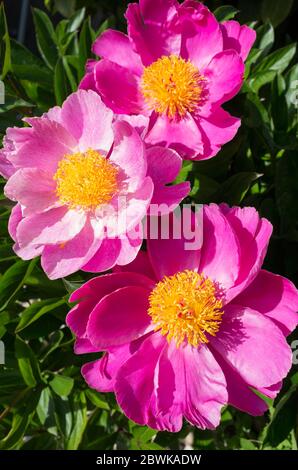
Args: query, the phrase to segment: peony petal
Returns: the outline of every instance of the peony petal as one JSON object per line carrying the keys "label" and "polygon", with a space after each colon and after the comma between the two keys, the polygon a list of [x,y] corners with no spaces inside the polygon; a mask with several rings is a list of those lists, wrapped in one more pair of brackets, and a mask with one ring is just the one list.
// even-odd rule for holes
{"label": "peony petal", "polygon": [[286,376],[290,369],[292,364],[292,352],[279,328],[268,318],[261,314],[248,308],[229,304],[225,309],[220,329],[215,337],[210,338],[210,343],[223,358],[240,376],[248,385],[257,389],[264,387],[268,387],[280,381]]}
{"label": "peony petal", "polygon": [[60,244],[70,240],[80,232],[84,225],[86,220],[86,214],[82,211],[70,210],[66,207],[59,207],[40,214],[36,214],[23,219],[18,226],[17,233],[17,239],[21,247],[25,247],[28,245],[55,244],[60,243]]}
{"label": "peony petal", "polygon": [[145,287],[135,286],[127,286],[119,289],[104,297],[95,307],[90,315],[87,327],[87,334],[92,344],[102,350],[115,346],[121,345],[134,340],[145,334],[151,324],[151,319],[147,312],[148,308],[148,297],[151,291]]}
{"label": "peony petal", "polygon": [[56,184],[51,175],[44,171],[44,170],[32,168],[25,168],[17,171],[8,181],[4,189],[5,194],[10,200],[17,201],[23,206],[23,215],[28,216],[37,213],[43,212],[59,204],[57,198],[55,191],[56,189]]}
{"label": "peony petal", "polygon": [[94,43],[92,49],[93,53],[102,58],[106,59],[132,71],[134,74],[141,75],[143,70],[143,66],[139,56],[134,51],[127,35],[119,31],[108,29],[99,36]]}
{"label": "peony petal", "polygon": [[23,218],[21,206],[20,204],[16,204],[12,209],[9,220],[8,225],[8,231],[11,237],[14,241],[16,240],[17,228],[19,224]]}
{"label": "peony petal", "polygon": [[82,270],[89,272],[101,272],[106,271],[112,268],[116,263],[120,253],[121,247],[121,241],[116,238],[104,238],[101,244],[96,252],[92,258],[83,266],[82,265]]}
{"label": "peony petal", "polygon": [[[96,86],[105,104],[116,113],[133,114],[144,114],[145,110],[143,97],[139,89],[139,78],[127,69],[117,64],[106,59],[102,59],[96,66],[95,73]],[[120,82],[122,86],[118,86]]]}
{"label": "peony petal", "polygon": [[153,145],[160,145],[166,147],[170,147],[178,152],[181,156],[191,158],[195,157],[198,154],[203,153],[204,148],[203,147],[202,137],[199,129],[195,121],[191,115],[189,115],[178,121],[170,121],[167,116],[156,116],[151,119],[151,123],[145,139],[146,143]]}
{"label": "peony petal", "polygon": [[219,284],[222,288],[227,289],[235,284],[240,268],[240,254],[239,243],[231,226],[216,204],[204,205],[203,232],[203,243],[201,256],[199,270],[203,274]]}
{"label": "peony petal", "polygon": [[224,22],[220,25],[223,37],[223,45],[224,49],[233,49],[238,52],[244,61],[247,57],[254,42],[256,38],[256,32],[251,28],[245,25],[240,25],[237,21],[232,20]]}
{"label": "peony petal", "polygon": [[128,24],[128,30],[129,36],[133,43],[136,51],[140,56],[144,65],[147,66],[162,56],[172,54],[179,55],[181,43],[181,39],[180,34],[175,31],[171,24],[176,14],[178,3],[174,0],[155,0],[154,2],[146,0],[142,0],[139,5],[135,3],[130,3],[125,14]]}
{"label": "peony petal", "polygon": [[45,247],[42,254],[41,263],[44,270],[50,279],[58,279],[69,275],[79,270],[94,254],[97,250],[101,240],[96,239],[92,228],[89,221],[76,236],[67,242],[60,244],[49,245]]}
{"label": "peony petal", "polygon": [[211,60],[215,55],[223,50],[223,41],[222,34],[219,23],[211,12],[203,5],[197,2],[190,0],[183,2],[179,9],[179,22],[182,33],[181,48],[181,56],[185,59],[189,60],[200,69],[201,69],[208,65]]}
{"label": "peony petal", "polygon": [[204,76],[208,79],[208,101],[214,105],[219,105],[229,100],[238,93],[242,85],[244,74],[244,64],[239,55],[233,50],[226,50],[215,55],[207,67],[202,72]]}
{"label": "peony petal", "polygon": [[298,324],[298,292],[294,284],[287,279],[281,276],[273,274],[262,269],[252,283],[233,300],[236,304],[253,309],[269,317],[281,328],[286,336],[293,331]]}
{"label": "peony petal", "polygon": [[112,111],[105,106],[98,94],[91,90],[87,91],[83,90],[79,90],[68,97],[62,107],[61,117],[64,125],[77,141],[80,151],[84,152],[91,148],[95,150],[102,151],[106,153],[110,150],[114,139],[112,127],[112,123],[113,115]]}
{"label": "peony petal", "polygon": [[[147,245],[149,258],[157,278],[161,279],[165,276],[169,276],[183,270],[188,269],[197,271],[200,260],[201,237],[202,233],[200,222],[201,222],[200,212],[196,214],[185,208],[181,216],[177,216],[173,213],[170,217],[166,216],[160,218],[160,222],[161,230],[154,234],[154,227],[151,226],[148,235]],[[157,223],[158,219],[152,218],[151,223]]]}

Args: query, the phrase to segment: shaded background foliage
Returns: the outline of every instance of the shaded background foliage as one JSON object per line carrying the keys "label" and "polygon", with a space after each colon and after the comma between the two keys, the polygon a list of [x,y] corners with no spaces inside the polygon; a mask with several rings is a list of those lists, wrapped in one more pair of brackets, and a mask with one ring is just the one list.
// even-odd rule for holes
{"label": "shaded background foliage", "polygon": [[[0,180],[0,339],[5,345],[5,365],[0,365],[0,449],[178,449],[190,444],[196,449],[297,449],[298,425],[298,366],[294,365],[276,402],[269,401],[269,410],[264,417],[254,418],[229,407],[224,409],[221,424],[216,431],[201,431],[186,424],[178,435],[156,431],[136,425],[125,418],[119,409],[112,394],[101,394],[87,388],[80,374],[80,366],[95,355],[80,357],[73,354],[73,338],[65,323],[69,293],[91,276],[81,272],[63,280],[49,281],[40,268],[39,259],[24,263],[15,256],[7,229],[11,205],[3,195],[4,180]],[[221,1],[211,0],[205,2],[221,20],[234,18],[257,29],[257,40],[246,64],[246,79],[240,94],[228,104],[227,109],[242,119],[242,126],[234,140],[223,147],[217,157],[205,162],[185,162],[178,180],[190,179],[192,185],[191,200],[199,203],[220,202],[254,206],[274,224],[274,232],[264,267],[298,282],[298,146],[297,142],[298,106],[298,70],[295,38],[298,4],[293,0],[238,0],[226,5]],[[90,48],[96,36],[109,27],[125,30],[124,12],[128,2],[112,0],[31,0],[25,30],[19,27],[23,0],[0,1],[0,75],[5,84],[6,97],[4,105],[0,105],[0,139],[8,126],[21,126],[24,115],[39,115],[53,105],[62,103],[69,93],[75,91],[84,73],[85,60],[92,56]],[[297,331],[288,339],[293,346],[298,337]]]}

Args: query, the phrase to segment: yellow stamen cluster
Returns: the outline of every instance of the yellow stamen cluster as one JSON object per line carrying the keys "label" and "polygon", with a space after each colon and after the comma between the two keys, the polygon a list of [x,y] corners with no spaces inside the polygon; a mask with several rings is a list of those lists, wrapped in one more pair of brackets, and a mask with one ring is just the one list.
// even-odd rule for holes
{"label": "yellow stamen cluster", "polygon": [[102,204],[108,203],[116,193],[118,188],[117,179],[118,169],[107,159],[95,150],[90,149],[83,153],[76,153],[64,156],[62,160],[58,163],[58,168],[54,176],[56,183],[56,194],[61,202],[73,208],[77,208],[87,210],[93,210],[97,207]]}
{"label": "yellow stamen cluster", "polygon": [[192,63],[174,55],[164,56],[145,68],[142,78],[141,85],[142,90],[145,100],[150,108],[160,114],[166,115],[170,118],[178,117],[183,118],[188,112],[191,113],[195,111],[200,101],[203,91],[203,87],[204,77],[200,74],[198,69]]}
{"label": "yellow stamen cluster", "polygon": [[196,348],[199,344],[208,342],[207,334],[215,336],[219,329],[223,315],[222,302],[218,297],[216,293],[216,287],[211,280],[196,272],[188,270],[186,270],[169,277],[164,277],[156,286],[152,291],[149,298],[149,308],[148,312],[155,326],[155,331],[159,331],[162,335],[166,336],[168,341],[174,340],[178,348],[185,341]]}

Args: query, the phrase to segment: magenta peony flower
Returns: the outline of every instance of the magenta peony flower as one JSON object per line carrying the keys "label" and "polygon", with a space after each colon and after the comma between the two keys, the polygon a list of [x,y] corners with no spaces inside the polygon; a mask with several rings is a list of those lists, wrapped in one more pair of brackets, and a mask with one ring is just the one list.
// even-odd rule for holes
{"label": "magenta peony flower", "polygon": [[142,425],[147,425],[159,430],[179,431],[183,416],[192,424],[201,428],[214,428],[219,424],[221,407],[228,403],[252,415],[259,415],[265,412],[267,405],[253,390],[273,399],[281,388],[281,382],[291,368],[292,354],[285,338],[298,324],[298,292],[289,280],[261,269],[272,228],[267,219],[260,219],[255,209],[212,205],[203,208],[203,240],[201,248],[187,252],[184,239],[148,240],[148,254],[141,252],[133,263],[113,273],[92,279],[72,294],[71,301],[80,301],[68,314],[67,323],[77,337],[75,351],[79,354],[106,350],[102,358],[83,366],[82,373],[90,387],[103,392],[114,391],[119,404],[129,418]]}
{"label": "magenta peony flower", "polygon": [[116,264],[127,264],[135,258],[143,239],[140,223],[150,203],[165,204],[164,211],[174,209],[189,192],[189,182],[166,187],[178,174],[182,161],[176,152],[158,147],[152,147],[146,150],[137,132],[127,123],[119,120],[113,124],[113,113],[102,102],[100,97],[92,91],[80,90],[69,97],[61,108],[55,107],[42,117],[25,119],[32,127],[8,129],[0,155],[0,173],[9,179],[5,187],[5,193],[8,198],[19,203],[14,208],[10,217],[9,231],[15,241],[14,250],[22,259],[30,259],[41,254],[42,267],[51,279],[68,275],[80,269],[93,272],[105,271]]}
{"label": "magenta peony flower", "polygon": [[103,59],[97,62],[93,60],[88,63],[87,72],[81,83],[81,88],[92,89],[98,92],[106,103],[115,113],[143,116],[143,122],[146,129],[146,142],[174,148],[184,157],[201,160],[214,156],[220,149],[222,145],[234,137],[240,125],[240,119],[233,117],[220,106],[232,98],[241,89],[244,73],[244,62],[251,48],[256,36],[255,32],[247,26],[241,26],[235,21],[230,21],[220,24],[206,7],[194,0],[185,0],[181,5],[175,0],[140,0],[139,4],[133,3],[129,4],[126,14],[128,25],[128,36],[118,31],[106,30],[94,43],[92,51]]}

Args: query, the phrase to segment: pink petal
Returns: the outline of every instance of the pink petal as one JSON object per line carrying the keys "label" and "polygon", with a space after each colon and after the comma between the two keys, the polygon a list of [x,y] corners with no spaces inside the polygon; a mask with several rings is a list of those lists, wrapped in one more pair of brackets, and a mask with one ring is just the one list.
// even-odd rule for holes
{"label": "pink petal", "polygon": [[232,116],[226,111],[219,107],[208,117],[201,117],[197,119],[197,123],[202,135],[204,144],[204,150],[202,154],[198,154],[195,159],[200,160],[210,158],[216,155],[224,144],[232,140],[235,136],[241,124],[241,120]]}
{"label": "pink petal", "polygon": [[215,55],[207,67],[202,72],[208,80],[208,93],[209,91],[208,101],[213,104],[219,105],[229,100],[238,93],[242,85],[244,74],[244,63],[238,54],[232,50],[226,50]]}
{"label": "pink petal", "polygon": [[79,85],[79,89],[86,90],[93,90],[93,91],[98,93],[95,80],[95,73],[93,70],[92,72],[86,73]]}
{"label": "pink petal", "polygon": [[86,220],[86,216],[84,212],[80,212],[73,210],[68,210],[67,207],[59,207],[40,214],[36,214],[23,219],[18,226],[17,233],[17,239],[21,247],[29,245],[54,244],[66,242],[71,239],[80,232],[84,225]]}
{"label": "pink petal", "polygon": [[106,271],[112,268],[116,263],[120,253],[121,247],[121,241],[116,238],[104,238],[100,246],[92,258],[83,266],[82,265],[82,270],[89,272],[101,272]]}
{"label": "pink petal", "polygon": [[159,145],[167,147],[170,147],[178,152],[181,156],[191,158],[200,153],[203,153],[203,145],[201,133],[195,121],[191,115],[189,115],[179,121],[169,120],[167,116],[155,116],[151,121],[148,132],[145,139],[146,142],[151,145]]}
{"label": "pink petal", "polygon": [[229,304],[225,309],[220,329],[216,337],[210,338],[210,344],[221,354],[224,359],[240,376],[248,385],[257,389],[264,387],[268,387],[280,381],[286,376],[290,369],[292,364],[292,352],[279,328],[270,320],[263,315],[248,308]]}
{"label": "pink petal", "polygon": [[[200,215],[192,213],[190,209],[184,209],[181,217],[174,214],[170,217],[166,216],[160,218],[162,232],[156,233],[150,229],[147,242],[149,258],[157,278],[161,279],[165,276],[169,276],[183,270],[188,269],[197,271],[200,260],[201,236]],[[158,222],[153,219],[153,222]]]}
{"label": "pink petal", "polygon": [[94,237],[94,233],[90,224],[87,222],[80,232],[70,240],[62,244],[49,245],[45,247],[42,254],[41,263],[44,270],[50,279],[58,279],[69,275],[79,270],[95,253],[100,243],[100,241]]}
{"label": "pink petal", "polygon": [[26,216],[36,213],[42,212],[58,204],[56,193],[55,195],[56,184],[51,175],[44,171],[44,170],[32,168],[25,168],[17,171],[8,181],[4,189],[5,194],[10,200],[17,201],[23,206],[23,215]]}
{"label": "pink petal", "polygon": [[108,29],[99,36],[94,43],[92,49],[93,53],[101,57],[117,64],[123,67],[128,68],[134,73],[140,76],[143,70],[143,66],[139,56],[134,51],[127,35],[119,31]]}
{"label": "pink petal", "polygon": [[54,121],[42,117],[38,118],[30,119],[30,123],[33,127],[29,138],[19,149],[14,157],[14,164],[19,167],[26,168],[35,168],[43,170],[52,174],[56,173],[58,162],[62,159],[64,155],[73,153],[76,145],[76,141],[62,125]]}
{"label": "pink petal", "polygon": [[146,154],[148,165],[148,174],[152,179],[155,184],[162,184],[171,183],[178,175],[180,171],[182,164],[182,160],[178,153],[171,149],[166,148],[162,147],[155,146],[147,149]]}
{"label": "pink petal", "polygon": [[[170,186],[166,186],[160,187],[155,189],[151,202],[150,213],[152,215],[164,215],[174,211],[184,198],[188,196],[191,188],[189,182],[183,182]],[[156,208],[152,207],[156,204]]]}
{"label": "pink petal", "polygon": [[148,256],[148,253],[144,251],[139,251],[138,255],[137,256],[130,264],[121,266],[117,265],[114,269],[114,272],[130,272],[139,273],[144,275],[152,280],[156,279],[155,278],[155,275],[153,271],[151,263]]}
{"label": "pink petal", "polygon": [[102,59],[95,67],[96,86],[105,104],[116,113],[133,114],[144,114],[144,100],[140,90],[139,89],[139,78],[127,69],[117,64],[106,59]]}
{"label": "pink petal", "polygon": [[132,262],[136,257],[140,249],[143,242],[143,234],[142,225],[140,224],[135,230],[131,230],[128,234],[121,236],[121,250],[118,257],[117,262],[118,265],[126,265]]}
{"label": "pink petal", "polygon": [[113,352],[105,353],[101,359],[85,364],[81,370],[83,376],[89,386],[90,387],[101,392],[110,392],[114,391],[114,384],[118,371],[122,365],[129,358],[131,354],[129,349],[129,345],[125,345],[113,349]]}
{"label": "pink petal", "polygon": [[247,57],[254,42],[256,38],[256,32],[251,28],[245,25],[241,25],[237,22],[233,20],[228,21],[220,25],[222,31],[223,37],[223,45],[224,49],[233,49],[238,52],[244,61]]}
{"label": "pink petal", "polygon": [[16,239],[17,228],[19,224],[23,218],[21,206],[20,204],[17,204],[12,208],[8,224],[8,231],[12,239],[15,241]]}
{"label": "pink petal", "polygon": [[141,186],[146,175],[147,171],[147,163],[144,144],[135,129],[126,122],[122,121],[118,121],[114,123],[115,140],[112,153],[109,160],[114,163],[124,171],[127,188],[127,191],[134,191]]}
{"label": "pink petal", "polygon": [[[256,276],[260,270],[266,254],[269,241],[272,231],[272,226],[269,221],[264,218],[260,219],[259,215],[255,209],[250,207],[242,208],[235,207],[227,209],[225,216],[232,227],[239,242],[240,254],[240,268],[238,278],[235,284],[226,294],[226,299],[230,301],[232,299],[248,286]],[[223,205],[221,209],[223,212]]]}
{"label": "pink petal", "polygon": [[138,286],[127,286],[119,289],[105,296],[95,307],[90,315],[87,327],[87,334],[92,344],[102,350],[130,342],[144,335],[147,331],[151,323],[151,319],[147,312],[148,308],[148,297],[150,293],[149,289]]}
{"label": "pink petal", "polygon": [[182,33],[181,56],[184,58],[189,60],[200,69],[201,69],[208,65],[211,60],[215,55],[223,50],[223,39],[219,24],[213,14],[203,5],[197,2],[191,1],[186,1],[179,7],[179,14],[180,26]]}
{"label": "pink petal", "polygon": [[281,328],[285,335],[289,334],[294,330],[298,323],[298,292],[294,284],[287,279],[281,276],[273,274],[262,269],[253,281],[234,301],[236,303],[257,311],[271,318]]}
{"label": "pink petal", "polygon": [[87,354],[91,353],[98,352],[98,348],[94,347],[90,341],[86,338],[78,338],[75,340],[74,349],[74,353],[79,355],[82,354]]}
{"label": "pink petal", "polygon": [[103,275],[92,279],[85,283],[70,296],[70,302],[75,302],[79,301],[80,302],[71,309],[66,318],[66,322],[70,329],[79,337],[85,337],[86,333],[87,323],[91,312],[100,300],[107,295],[120,288],[130,286],[141,286],[151,288],[153,285],[151,280],[140,274],[132,272],[126,273],[118,272],[111,274]]}
{"label": "pink petal", "polygon": [[128,417],[137,423],[143,425],[147,424],[152,414],[152,403],[156,398],[155,369],[162,350],[167,346],[166,339],[157,333],[148,336],[140,346],[136,353],[131,356],[119,370],[115,384],[115,391],[117,400],[120,406]]}
{"label": "pink petal", "polygon": [[172,28],[171,23],[175,16],[178,4],[175,0],[158,0],[154,1],[142,0],[140,4],[132,3],[129,4],[125,15],[128,23],[128,30],[129,36],[133,43],[136,51],[140,56],[144,65],[149,65],[160,57],[164,55],[174,54],[179,56],[181,42],[180,35]]}
{"label": "pink petal", "polygon": [[240,254],[239,243],[233,230],[226,217],[221,212],[218,206],[214,204],[204,205],[203,234],[203,243],[199,269],[203,274],[216,282],[225,289],[227,289],[234,285],[237,279],[240,268]]}
{"label": "pink petal", "polygon": [[105,106],[98,94],[91,90],[87,91],[83,90],[79,90],[68,97],[62,107],[61,117],[64,125],[77,141],[81,152],[85,152],[89,148],[107,153],[110,149],[114,139],[112,127],[112,123],[113,115],[112,111]]}

